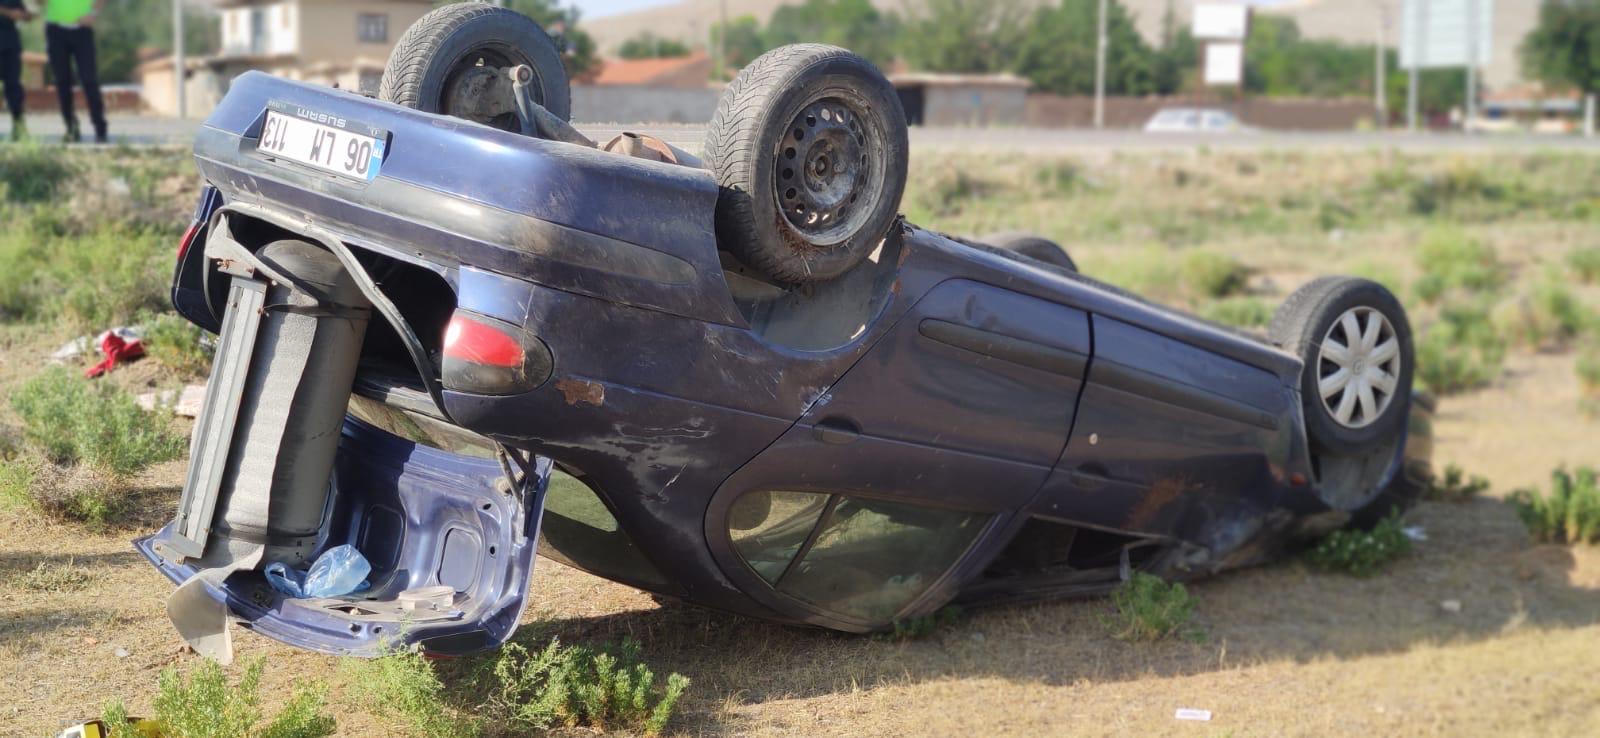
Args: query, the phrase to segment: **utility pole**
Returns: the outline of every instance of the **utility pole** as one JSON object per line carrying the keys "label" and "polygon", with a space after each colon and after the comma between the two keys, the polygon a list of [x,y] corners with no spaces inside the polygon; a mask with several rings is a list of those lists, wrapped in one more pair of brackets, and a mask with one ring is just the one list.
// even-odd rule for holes
{"label": "utility pole", "polygon": [[1107,0],[1100,0],[1099,4],[1096,63],[1094,116],[1094,125],[1096,129],[1104,128],[1106,58],[1108,46],[1107,29]]}
{"label": "utility pole", "polygon": [[1465,114],[1463,120],[1463,131],[1471,131],[1477,115],[1479,48],[1479,0],[1468,0],[1467,7],[1468,18],[1467,23],[1467,41],[1468,63],[1466,78]]}
{"label": "utility pole", "polygon": [[1420,70],[1424,63],[1426,41],[1427,37],[1424,29],[1427,24],[1429,0],[1414,0],[1415,12],[1411,14],[1409,32],[1412,50],[1408,81],[1407,108],[1408,130],[1416,132],[1419,126],[1419,106]]}
{"label": "utility pole", "polygon": [[1376,0],[1377,14],[1377,39],[1375,56],[1374,90],[1375,120],[1376,128],[1381,129],[1388,128],[1386,57],[1387,29],[1389,20],[1388,7],[1388,0]]}
{"label": "utility pole", "polygon": [[719,22],[717,34],[717,43],[715,73],[718,82],[724,82],[727,78],[727,35],[729,31],[727,12],[727,0],[719,0]]}
{"label": "utility pole", "polygon": [[185,33],[185,16],[183,4],[183,0],[172,0],[173,14],[173,50],[176,110],[179,119],[186,118],[186,66],[184,37]]}

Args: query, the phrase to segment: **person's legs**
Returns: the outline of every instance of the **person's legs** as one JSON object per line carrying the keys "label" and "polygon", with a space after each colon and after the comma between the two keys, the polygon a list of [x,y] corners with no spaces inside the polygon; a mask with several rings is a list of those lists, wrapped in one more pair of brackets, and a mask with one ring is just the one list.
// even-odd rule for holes
{"label": "person's legs", "polygon": [[77,76],[83,88],[90,117],[97,142],[105,143],[107,136],[107,124],[98,74],[96,41],[93,28],[88,27],[73,29],[74,37],[72,47],[73,56],[77,69]]}
{"label": "person's legs", "polygon": [[24,93],[21,82],[21,48],[0,50],[0,85],[3,85],[7,107],[12,117],[11,139],[15,141],[20,140],[27,134],[23,116],[24,110]]}
{"label": "person's legs", "polygon": [[56,86],[60,110],[67,127],[67,137],[68,141],[77,139],[78,124],[75,114],[74,101],[71,44],[70,30],[47,24],[46,33],[47,57]]}

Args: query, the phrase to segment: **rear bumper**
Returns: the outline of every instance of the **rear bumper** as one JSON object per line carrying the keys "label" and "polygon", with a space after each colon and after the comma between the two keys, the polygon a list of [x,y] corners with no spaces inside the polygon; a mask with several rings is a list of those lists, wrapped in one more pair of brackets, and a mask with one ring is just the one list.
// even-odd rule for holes
{"label": "rear bumper", "polygon": [[[207,586],[207,595],[225,604],[239,625],[289,645],[335,655],[373,656],[416,643],[433,653],[457,655],[495,648],[511,636],[525,607],[550,467],[548,460],[539,460],[529,495],[522,501],[498,488],[502,468],[494,461],[446,452],[399,438],[347,417],[336,462],[333,498],[319,551],[346,543],[355,545],[372,565],[370,589],[344,598],[294,600],[270,588],[259,571],[239,572],[228,578],[220,589]],[[447,583],[457,591],[452,605],[441,614],[405,611],[397,599],[402,590]],[[135,540],[135,547],[170,580],[179,585],[197,573],[195,566],[173,564],[157,554],[153,545],[170,531]]]}

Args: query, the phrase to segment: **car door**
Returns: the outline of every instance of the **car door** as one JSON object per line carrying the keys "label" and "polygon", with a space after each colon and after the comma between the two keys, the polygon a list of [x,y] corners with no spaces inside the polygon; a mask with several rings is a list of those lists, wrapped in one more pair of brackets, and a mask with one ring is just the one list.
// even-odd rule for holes
{"label": "car door", "polygon": [[[1243,506],[1270,508],[1290,445],[1295,392],[1274,372],[1145,328],[1097,314],[1093,316],[1095,359],[1088,373],[1072,437],[1056,470],[1045,484],[1033,509],[1039,515],[1113,530],[1161,536],[1217,535],[1205,524]],[[1213,331],[1212,340],[1240,342],[1249,340]]]}
{"label": "car door", "polygon": [[[1034,497],[1066,445],[1091,348],[1088,315],[1080,310],[979,282],[952,279],[932,289],[892,330],[826,391],[785,435],[725,483],[708,515],[708,539],[727,541],[738,554],[725,569],[734,579],[758,573],[778,596],[824,616],[833,626],[887,622],[946,574],[989,526]],[[775,520],[781,509],[798,511],[800,523]]]}

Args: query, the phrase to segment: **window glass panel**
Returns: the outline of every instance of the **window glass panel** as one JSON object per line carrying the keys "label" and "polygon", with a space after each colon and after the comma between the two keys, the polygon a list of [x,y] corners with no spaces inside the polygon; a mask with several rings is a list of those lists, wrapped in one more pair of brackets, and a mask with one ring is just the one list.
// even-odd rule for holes
{"label": "window glass panel", "polygon": [[735,549],[756,572],[770,583],[774,583],[787,567],[815,525],[828,500],[828,495],[800,492],[776,491],[747,493],[736,500],[729,512],[730,535]]}
{"label": "window glass panel", "polygon": [[801,561],[777,584],[780,591],[827,611],[851,616],[875,623],[887,623],[956,563],[982,529],[988,516],[875,500],[841,498],[814,544]]}
{"label": "window glass panel", "polygon": [[597,494],[583,482],[557,469],[552,471],[541,528],[543,543],[551,557],[598,575],[644,586],[666,587],[669,583],[620,527],[616,519]]}

